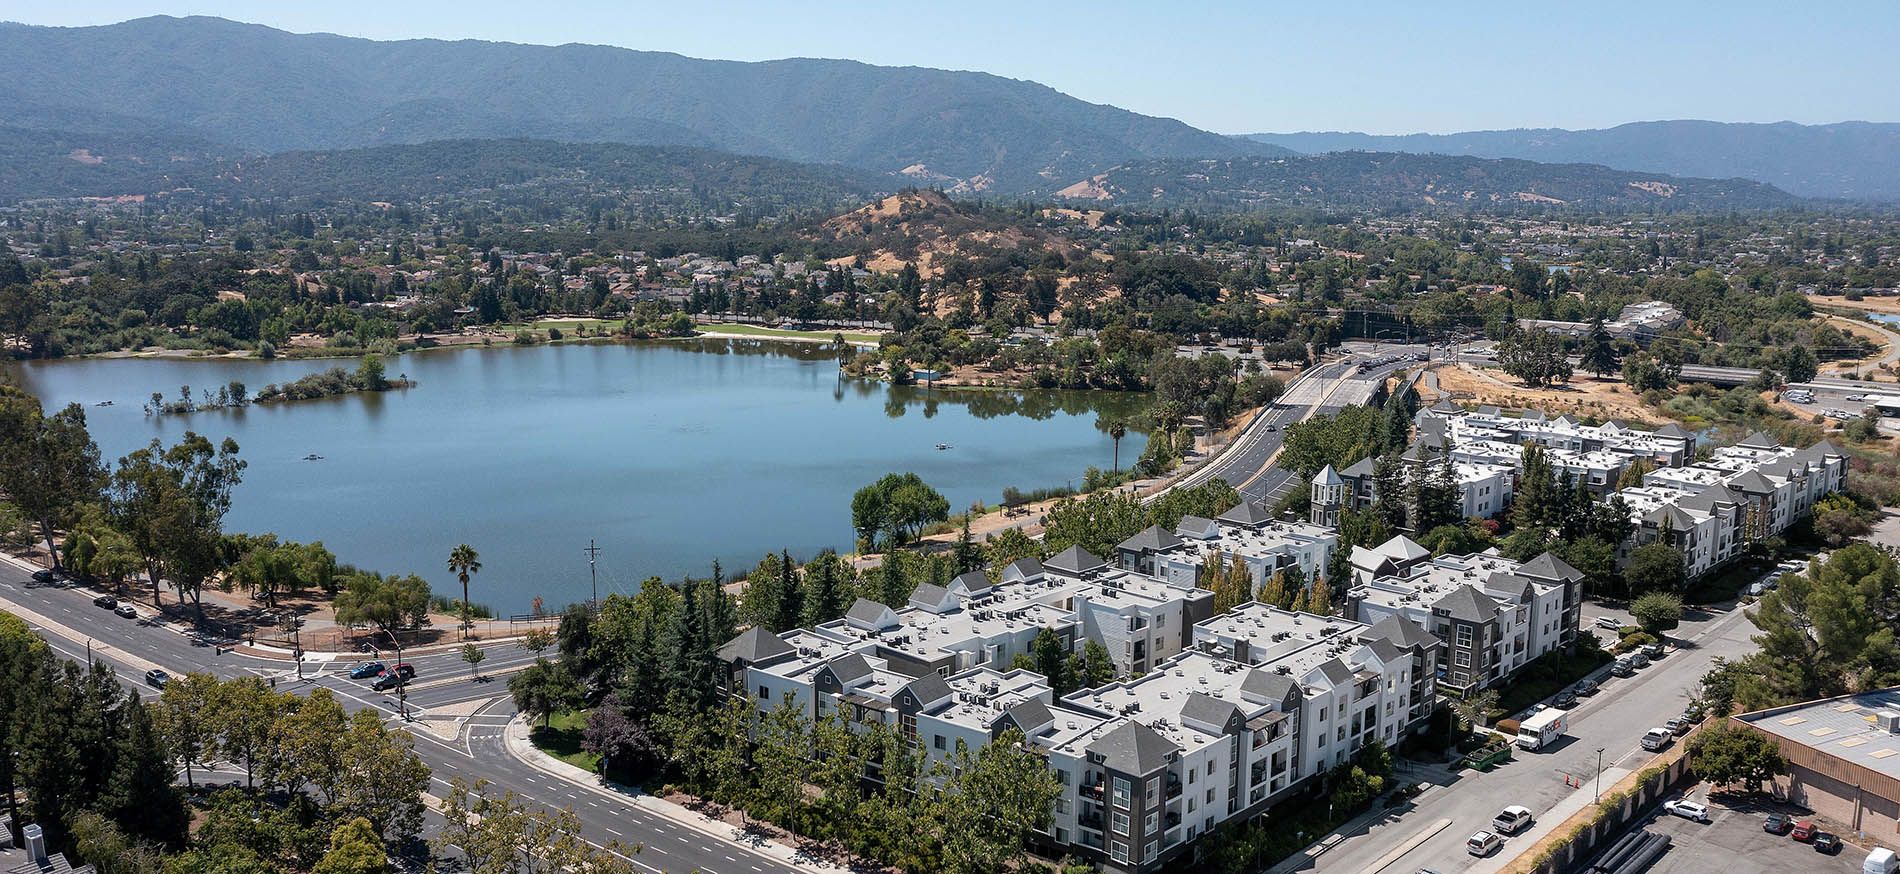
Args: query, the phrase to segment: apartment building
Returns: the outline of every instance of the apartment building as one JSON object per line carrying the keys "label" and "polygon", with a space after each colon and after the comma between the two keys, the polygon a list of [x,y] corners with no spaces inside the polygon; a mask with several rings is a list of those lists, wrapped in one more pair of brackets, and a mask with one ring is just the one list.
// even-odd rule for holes
{"label": "apartment building", "polygon": [[1117,551],[1121,569],[1158,578],[1177,587],[1195,587],[1201,567],[1218,553],[1228,564],[1240,561],[1249,568],[1256,588],[1279,570],[1297,567],[1309,580],[1322,578],[1339,538],[1336,529],[1316,524],[1272,520],[1266,508],[1256,502],[1244,502],[1214,520],[1193,516],[1183,517],[1173,532],[1152,526],[1118,545]]}
{"label": "apartment building", "polygon": [[1506,681],[1530,661],[1574,642],[1579,627],[1582,574],[1547,552],[1523,564],[1490,552],[1461,556],[1445,556],[1409,564],[1404,569],[1355,586],[1347,592],[1347,614],[1361,623],[1377,623],[1396,616],[1424,628],[1441,642],[1436,667],[1438,685],[1450,693],[1462,695]]}
{"label": "apartment building", "polygon": [[[1514,494],[1520,448],[1511,447],[1511,452],[1451,454],[1452,473],[1458,487],[1461,518],[1491,518],[1509,507]],[[1378,499],[1375,474],[1375,459],[1367,458],[1354,463],[1335,476],[1341,481],[1346,509],[1361,511],[1371,507]],[[1400,457],[1405,477],[1434,475],[1447,454],[1442,446],[1421,440],[1414,443]]]}
{"label": "apartment building", "polygon": [[1639,545],[1661,541],[1683,552],[1690,577],[1704,573],[1738,556],[1750,544],[1780,533],[1809,512],[1824,495],[1846,488],[1847,453],[1826,440],[1805,449],[1785,447],[1759,431],[1735,445],[1714,450],[1708,460],[1677,468],[1652,470],[1644,476],[1644,485],[1619,492],[1630,508],[1635,528],[1619,549],[1619,560]]}

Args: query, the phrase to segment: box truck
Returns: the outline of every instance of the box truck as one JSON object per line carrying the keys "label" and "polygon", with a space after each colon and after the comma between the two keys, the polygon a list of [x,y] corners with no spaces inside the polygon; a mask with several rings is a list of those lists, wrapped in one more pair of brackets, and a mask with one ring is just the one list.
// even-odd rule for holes
{"label": "box truck", "polygon": [[1515,741],[1517,746],[1526,750],[1538,750],[1563,735],[1568,726],[1568,711],[1555,708],[1549,708],[1525,719],[1520,725]]}

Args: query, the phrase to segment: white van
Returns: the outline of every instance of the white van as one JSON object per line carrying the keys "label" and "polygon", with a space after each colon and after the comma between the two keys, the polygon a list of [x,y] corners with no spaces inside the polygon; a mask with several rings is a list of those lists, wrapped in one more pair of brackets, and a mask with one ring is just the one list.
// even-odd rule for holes
{"label": "white van", "polygon": [[1650,729],[1641,739],[1641,745],[1643,749],[1654,752],[1663,750],[1673,741],[1674,735],[1669,729],[1659,727]]}
{"label": "white van", "polygon": [[1900,869],[1900,857],[1897,857],[1894,851],[1881,846],[1869,852],[1863,864],[1863,874],[1893,874]]}
{"label": "white van", "polygon": [[1479,831],[1471,836],[1467,841],[1467,850],[1470,855],[1482,857],[1489,855],[1501,847],[1503,842],[1497,834],[1485,831]]}

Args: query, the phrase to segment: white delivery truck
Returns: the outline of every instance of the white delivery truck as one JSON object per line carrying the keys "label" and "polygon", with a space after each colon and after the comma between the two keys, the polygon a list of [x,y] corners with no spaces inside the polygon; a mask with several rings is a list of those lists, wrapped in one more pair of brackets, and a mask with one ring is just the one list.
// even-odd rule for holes
{"label": "white delivery truck", "polygon": [[1863,874],[1895,874],[1896,869],[1900,869],[1900,860],[1892,850],[1882,847],[1870,851],[1863,864]]}
{"label": "white delivery truck", "polygon": [[1564,734],[1568,727],[1568,711],[1556,708],[1549,708],[1525,719],[1520,725],[1515,741],[1517,746],[1526,750],[1538,750]]}

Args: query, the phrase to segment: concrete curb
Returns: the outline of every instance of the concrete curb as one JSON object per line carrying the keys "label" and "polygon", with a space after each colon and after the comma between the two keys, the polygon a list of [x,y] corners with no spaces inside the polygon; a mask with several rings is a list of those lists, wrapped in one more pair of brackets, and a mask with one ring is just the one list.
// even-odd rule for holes
{"label": "concrete curb", "polygon": [[729,824],[709,818],[672,802],[647,794],[642,790],[609,781],[595,774],[548,755],[535,748],[529,738],[530,725],[518,715],[503,730],[503,744],[508,753],[518,760],[580,789],[632,806],[698,832],[743,852],[766,857],[773,861],[816,874],[836,874],[850,870],[827,862],[813,860],[794,848],[769,840],[760,845],[736,839],[737,829]]}

